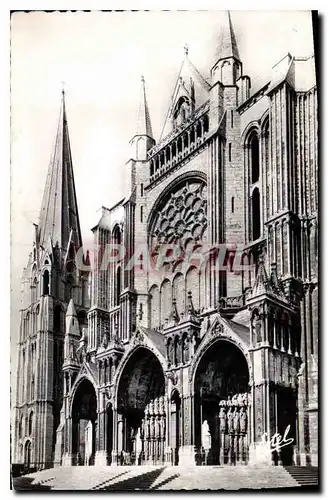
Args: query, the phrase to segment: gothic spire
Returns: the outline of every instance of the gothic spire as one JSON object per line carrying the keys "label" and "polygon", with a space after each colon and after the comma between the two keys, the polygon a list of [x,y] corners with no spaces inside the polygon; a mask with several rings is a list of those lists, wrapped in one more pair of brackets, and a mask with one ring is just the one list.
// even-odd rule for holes
{"label": "gothic spire", "polygon": [[55,143],[49,166],[41,208],[38,228],[39,242],[42,246],[46,246],[49,239],[54,247],[58,243],[59,248],[66,251],[70,237],[71,230],[73,230],[73,242],[76,249],[82,247],[82,242],[77,203],[69,136],[65,104],[65,94],[63,89],[60,113]]}
{"label": "gothic spire", "polygon": [[136,135],[139,136],[146,136],[153,139],[153,135],[150,117],[148,105],[146,96],[145,81],[143,75],[141,78],[141,96],[138,113]]}
{"label": "gothic spire", "polygon": [[219,60],[229,58],[234,58],[240,62],[240,58],[238,48],[234,31],[231,20],[230,12],[225,10],[224,17],[224,22],[222,28],[220,37],[216,52],[216,60]]}

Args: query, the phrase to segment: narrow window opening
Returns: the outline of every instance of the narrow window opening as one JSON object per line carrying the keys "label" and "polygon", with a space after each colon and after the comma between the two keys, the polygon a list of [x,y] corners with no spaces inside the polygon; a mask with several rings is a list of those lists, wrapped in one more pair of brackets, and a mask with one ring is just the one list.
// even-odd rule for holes
{"label": "narrow window opening", "polygon": [[251,161],[252,171],[251,175],[252,179],[252,183],[256,183],[259,179],[259,141],[257,136],[255,135],[252,140],[251,145]]}
{"label": "narrow window opening", "polygon": [[233,128],[234,124],[234,120],[233,111],[232,109],[230,113],[231,115],[231,128]]}
{"label": "narrow window opening", "polygon": [[260,220],[260,197],[258,188],[255,188],[253,192],[252,199],[252,219],[253,217],[252,226],[252,232],[253,240],[257,240],[260,236],[261,231]]}
{"label": "narrow window opening", "polygon": [[140,221],[143,222],[143,206],[141,206],[140,209]]}
{"label": "narrow window opening", "polygon": [[144,187],[142,182],[140,188],[141,193],[141,197],[143,197],[144,193]]}
{"label": "narrow window opening", "polygon": [[49,293],[49,274],[48,270],[46,270],[43,275],[43,295],[48,295]]}
{"label": "narrow window opening", "polygon": [[234,213],[234,197],[232,197],[231,200],[231,212]]}
{"label": "narrow window opening", "polygon": [[228,148],[228,154],[229,162],[231,162],[231,143],[229,143]]}

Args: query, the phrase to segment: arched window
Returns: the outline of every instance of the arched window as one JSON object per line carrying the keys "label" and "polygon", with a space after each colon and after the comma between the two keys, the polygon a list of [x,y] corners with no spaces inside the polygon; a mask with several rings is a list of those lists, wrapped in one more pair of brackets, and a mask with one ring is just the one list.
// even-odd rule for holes
{"label": "arched window", "polygon": [[122,242],[122,237],[120,227],[117,225],[114,230],[113,233],[113,239],[115,244],[120,245]]}
{"label": "arched window", "polygon": [[250,141],[251,163],[251,180],[252,184],[258,182],[260,169],[259,168],[259,142],[257,134],[254,134],[251,139]]}
{"label": "arched window", "polygon": [[253,240],[257,240],[260,236],[261,232],[260,217],[260,197],[259,190],[257,187],[253,190],[252,197],[252,238]]}
{"label": "arched window", "polygon": [[33,427],[33,412],[32,410],[29,416],[28,427],[28,435],[30,436],[32,435]]}
{"label": "arched window", "polygon": [[37,287],[38,285],[37,278],[35,277],[32,284],[31,291],[31,301],[32,303],[36,302],[37,298]]}
{"label": "arched window", "polygon": [[45,270],[43,274],[43,295],[49,295],[49,271],[47,270]]}
{"label": "arched window", "polygon": [[189,101],[185,96],[181,96],[183,97],[180,97],[175,107],[173,115],[173,126],[176,127],[182,124],[188,117],[190,113],[190,106]]}

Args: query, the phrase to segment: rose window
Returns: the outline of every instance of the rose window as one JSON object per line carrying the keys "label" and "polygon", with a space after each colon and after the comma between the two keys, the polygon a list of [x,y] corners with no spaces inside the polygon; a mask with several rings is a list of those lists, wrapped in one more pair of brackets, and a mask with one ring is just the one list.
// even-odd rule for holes
{"label": "rose window", "polygon": [[207,189],[204,182],[196,181],[187,183],[179,189],[171,194],[164,205],[159,211],[151,232],[151,244],[154,257],[158,254],[160,245],[165,244],[177,244],[185,252],[191,251],[203,241],[205,232],[207,227]]}

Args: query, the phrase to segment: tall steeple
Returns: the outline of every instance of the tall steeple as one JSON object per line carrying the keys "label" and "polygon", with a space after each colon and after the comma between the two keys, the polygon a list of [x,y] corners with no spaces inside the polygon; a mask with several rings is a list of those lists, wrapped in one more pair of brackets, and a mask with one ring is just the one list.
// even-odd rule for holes
{"label": "tall steeple", "polygon": [[141,78],[141,97],[139,107],[137,122],[137,126],[136,135],[140,136],[145,135],[152,139],[153,139],[153,135],[149,111],[146,95],[145,82],[143,75]]}
{"label": "tall steeple", "polygon": [[153,136],[149,110],[148,105],[146,94],[145,81],[143,75],[141,78],[141,95],[137,118],[136,132],[130,142],[132,149],[132,157],[137,160],[147,160],[147,152],[155,143]]}
{"label": "tall steeple", "polygon": [[81,248],[82,242],[75,187],[69,135],[67,121],[65,102],[65,94],[63,89],[59,120],[54,147],[49,166],[40,214],[38,230],[38,243],[43,246],[47,245],[49,240],[54,248],[57,243],[59,248],[65,251],[70,241],[74,244],[76,249]]}
{"label": "tall steeple", "polygon": [[215,63],[212,69],[212,82],[213,84],[219,81],[225,85],[234,85],[242,73],[242,67],[235,35],[231,19],[230,12],[226,11],[224,14],[224,18],[219,39],[215,51]]}
{"label": "tall steeple", "polygon": [[225,10],[224,15],[224,22],[222,28],[220,37],[216,52],[217,60],[233,57],[240,62],[240,58],[238,48],[234,31],[231,20],[230,12]]}

